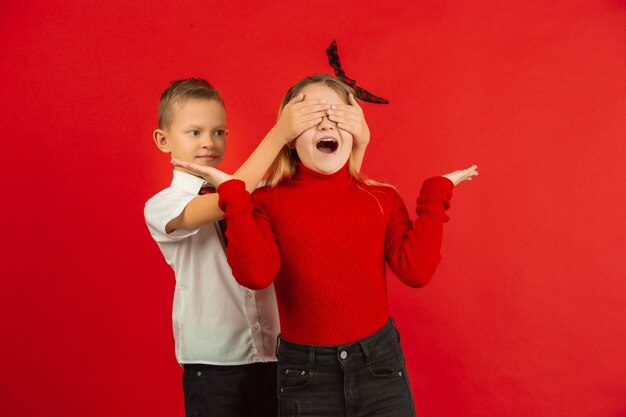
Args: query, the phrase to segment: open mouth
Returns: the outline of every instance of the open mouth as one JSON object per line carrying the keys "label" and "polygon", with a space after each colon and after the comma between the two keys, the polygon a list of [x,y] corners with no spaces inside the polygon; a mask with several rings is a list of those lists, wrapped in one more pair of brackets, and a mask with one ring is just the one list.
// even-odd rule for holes
{"label": "open mouth", "polygon": [[334,153],[337,149],[339,145],[337,140],[333,138],[328,137],[326,138],[322,138],[318,143],[317,141],[316,147],[319,151],[326,154],[330,154]]}

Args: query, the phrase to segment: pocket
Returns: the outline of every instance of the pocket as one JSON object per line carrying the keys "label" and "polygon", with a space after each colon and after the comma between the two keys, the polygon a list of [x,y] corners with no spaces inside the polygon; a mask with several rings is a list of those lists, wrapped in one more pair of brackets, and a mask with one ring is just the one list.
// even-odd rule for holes
{"label": "pocket", "polygon": [[372,358],[368,364],[369,373],[376,378],[403,378],[405,371],[405,367],[403,361],[399,360],[398,356],[395,351],[395,349],[390,349]]}
{"label": "pocket", "polygon": [[237,366],[206,365],[201,366],[203,367],[190,367],[184,369],[184,373],[188,375],[189,378],[208,378],[217,376],[221,376],[233,373],[237,370]]}
{"label": "pocket", "polygon": [[302,388],[308,384],[311,378],[311,374],[310,370],[294,368],[288,367],[290,368],[284,368],[280,370],[279,379],[279,387],[281,392]]}

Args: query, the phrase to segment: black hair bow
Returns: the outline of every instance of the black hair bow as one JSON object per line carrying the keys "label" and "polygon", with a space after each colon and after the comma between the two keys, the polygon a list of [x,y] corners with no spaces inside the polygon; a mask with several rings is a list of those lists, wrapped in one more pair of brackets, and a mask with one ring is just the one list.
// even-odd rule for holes
{"label": "black hair bow", "polygon": [[355,96],[363,101],[379,104],[389,104],[389,101],[383,98],[373,95],[368,91],[356,85],[356,81],[346,76],[341,66],[340,60],[339,58],[337,44],[336,40],[333,40],[326,51],[330,66],[334,69],[336,77],[352,87],[355,91]]}

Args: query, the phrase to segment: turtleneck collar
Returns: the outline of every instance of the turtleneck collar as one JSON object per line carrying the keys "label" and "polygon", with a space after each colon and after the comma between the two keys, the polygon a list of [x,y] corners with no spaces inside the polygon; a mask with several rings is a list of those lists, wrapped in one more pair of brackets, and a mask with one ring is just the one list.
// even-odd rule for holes
{"label": "turtleneck collar", "polygon": [[339,181],[345,181],[351,179],[348,168],[348,162],[340,169],[336,172],[332,174],[324,174],[316,172],[310,169],[303,165],[301,161],[298,161],[296,168],[296,172],[292,179],[295,181],[314,181],[318,182]]}

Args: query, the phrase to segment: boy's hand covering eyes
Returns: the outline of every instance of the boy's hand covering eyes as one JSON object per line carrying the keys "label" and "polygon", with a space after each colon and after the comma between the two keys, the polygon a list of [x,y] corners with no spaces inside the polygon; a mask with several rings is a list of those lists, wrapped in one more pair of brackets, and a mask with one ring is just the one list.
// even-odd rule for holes
{"label": "boy's hand covering eyes", "polygon": [[364,148],[369,144],[370,136],[370,131],[364,117],[364,114],[362,109],[352,94],[349,94],[349,104],[345,104],[335,105],[328,111],[329,119],[337,124],[337,127],[348,132],[353,136],[355,148]]}
{"label": "boy's hand covering eyes", "polygon": [[285,105],[276,124],[275,128],[279,129],[282,138],[287,143],[298,137],[301,133],[310,128],[315,126],[321,122],[323,117],[327,116],[327,111],[330,107],[324,100],[316,99],[304,99],[304,94],[300,93],[293,98],[290,102]]}
{"label": "boy's hand covering eyes", "polygon": [[201,177],[206,181],[216,187],[219,187],[222,183],[234,178],[234,177],[228,174],[213,167],[199,165],[194,163],[186,162],[175,159],[172,159],[171,162],[174,166],[185,169],[185,170],[193,175]]}

